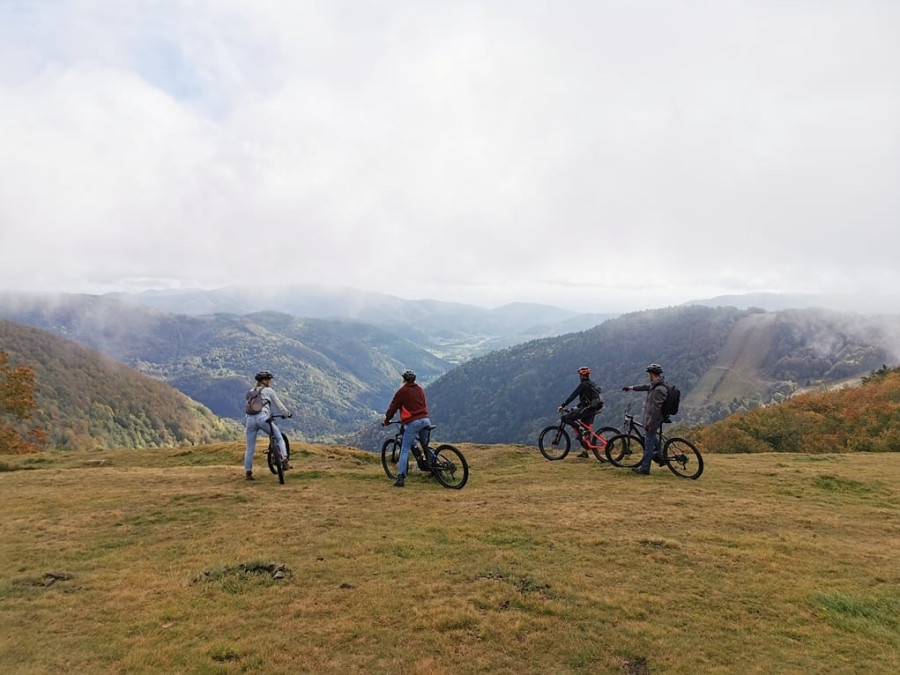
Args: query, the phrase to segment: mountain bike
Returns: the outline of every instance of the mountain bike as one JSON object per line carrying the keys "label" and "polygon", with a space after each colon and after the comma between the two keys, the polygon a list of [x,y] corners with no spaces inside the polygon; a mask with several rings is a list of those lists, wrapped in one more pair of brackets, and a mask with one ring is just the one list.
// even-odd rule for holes
{"label": "mountain bike", "polygon": [[602,463],[606,461],[601,454],[605,451],[609,439],[622,433],[617,429],[613,427],[602,427],[595,431],[592,424],[587,424],[580,419],[570,423],[562,418],[573,409],[563,408],[559,410],[560,420],[558,424],[546,427],[539,435],[538,446],[541,453],[545,458],[552,461],[564,459],[569,453],[571,446],[571,437],[565,428],[568,424],[572,428],[579,443],[586,450],[591,450],[597,460]]}
{"label": "mountain bike", "polygon": [[[286,419],[286,415],[271,415],[265,420],[269,425],[269,441],[266,456],[269,469],[272,473],[277,475],[280,484],[284,484],[284,468],[281,459],[277,441],[274,432],[274,428],[271,423],[276,418]],[[282,440],[284,440],[286,452],[286,459],[290,458],[290,444],[286,435],[281,431]]]}
{"label": "mountain bike", "polygon": [[[452,489],[462,489],[468,481],[469,471],[467,462],[460,450],[450,444],[442,444],[432,450],[430,446],[430,436],[436,425],[426,426],[425,448],[420,448],[418,437],[413,439],[410,451],[420,471],[433,475],[442,486]],[[383,442],[381,454],[382,465],[387,476],[392,479],[397,478],[397,469],[405,426],[400,421],[392,421],[388,423],[400,425],[396,434]]]}
{"label": "mountain bike", "polygon": [[[702,474],[704,467],[703,458],[696,446],[686,439],[678,437],[666,437],[663,433],[663,425],[672,421],[666,416],[658,431],[660,451],[654,454],[653,461],[661,466],[665,465],[676,475],[683,478],[696,479]],[[610,463],[617,467],[632,468],[639,465],[643,456],[645,436],[644,427],[630,411],[630,403],[625,409],[625,428],[624,432],[609,439],[606,445],[605,454]]]}

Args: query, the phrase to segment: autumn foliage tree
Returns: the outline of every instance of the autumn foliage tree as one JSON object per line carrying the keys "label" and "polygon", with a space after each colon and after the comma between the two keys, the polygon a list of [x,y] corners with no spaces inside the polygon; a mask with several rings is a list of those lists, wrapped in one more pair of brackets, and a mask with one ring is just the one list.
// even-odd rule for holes
{"label": "autumn foliage tree", "polygon": [[0,454],[22,454],[40,451],[46,440],[46,434],[43,430],[36,428],[27,429],[27,423],[36,407],[35,395],[36,391],[34,372],[30,367],[24,366],[10,367],[8,354],[0,349]]}

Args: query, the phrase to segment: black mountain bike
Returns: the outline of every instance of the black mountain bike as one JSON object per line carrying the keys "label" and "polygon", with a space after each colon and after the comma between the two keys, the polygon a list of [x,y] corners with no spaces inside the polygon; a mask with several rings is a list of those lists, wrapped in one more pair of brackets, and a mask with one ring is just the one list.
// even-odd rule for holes
{"label": "black mountain bike", "polygon": [[[280,484],[284,484],[284,469],[281,460],[277,441],[274,432],[274,428],[271,423],[276,418],[286,419],[286,415],[271,415],[265,420],[269,425],[269,440],[266,457],[269,469],[272,473],[277,475]],[[287,460],[290,456],[290,444],[286,435],[282,432],[280,432],[285,444]]]}
{"label": "black mountain bike", "polygon": [[585,450],[591,450],[597,460],[601,462],[607,461],[600,455],[605,449],[609,439],[621,433],[618,429],[611,427],[602,427],[596,430],[581,420],[573,422],[564,421],[563,417],[572,410],[564,408],[559,411],[560,419],[558,424],[546,427],[539,435],[538,446],[541,453],[545,458],[552,461],[564,459],[568,454],[571,448],[571,437],[564,427],[571,426],[581,447]]}
{"label": "black mountain bike", "polygon": [[[431,473],[442,486],[452,489],[462,489],[467,482],[469,474],[468,464],[462,452],[450,444],[440,444],[433,451],[430,447],[430,435],[437,425],[432,425],[427,428],[425,448],[420,448],[418,438],[414,438],[411,447],[411,454],[414,458],[419,469],[424,473]],[[397,478],[397,469],[401,448],[404,425],[396,420],[389,423],[400,425],[396,434],[383,443],[381,454],[382,465],[387,476],[392,479]]]}
{"label": "black mountain bike", "polygon": [[[704,466],[703,458],[695,445],[686,439],[678,437],[666,437],[663,433],[662,426],[672,421],[667,417],[663,421],[658,432],[660,450],[653,456],[653,461],[661,466],[665,465],[677,476],[690,479],[698,479],[702,473]],[[606,457],[613,466],[630,468],[638,466],[643,456],[645,435],[643,426],[630,412],[630,403],[625,409],[625,427],[624,432],[609,439],[605,449]]]}

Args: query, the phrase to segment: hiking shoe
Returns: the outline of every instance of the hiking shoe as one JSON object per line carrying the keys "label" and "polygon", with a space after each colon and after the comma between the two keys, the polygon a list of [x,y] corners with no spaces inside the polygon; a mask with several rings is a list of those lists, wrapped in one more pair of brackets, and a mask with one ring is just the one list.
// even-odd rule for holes
{"label": "hiking shoe", "polygon": [[588,458],[589,456],[587,450],[584,450],[578,454],[577,457],[582,458]]}
{"label": "hiking shoe", "polygon": [[393,487],[404,487],[405,485],[405,474],[399,474],[396,479],[393,485]]}
{"label": "hiking shoe", "polygon": [[633,469],[632,467],[632,472],[642,475],[649,475],[649,470],[645,470],[639,467],[634,467]]}
{"label": "hiking shoe", "polygon": [[254,478],[252,472],[253,471],[246,471],[245,474],[245,480],[249,480],[247,481],[254,480]]}
{"label": "hiking shoe", "polygon": [[289,470],[293,468],[288,459],[284,459],[282,462],[282,470],[285,471]]}

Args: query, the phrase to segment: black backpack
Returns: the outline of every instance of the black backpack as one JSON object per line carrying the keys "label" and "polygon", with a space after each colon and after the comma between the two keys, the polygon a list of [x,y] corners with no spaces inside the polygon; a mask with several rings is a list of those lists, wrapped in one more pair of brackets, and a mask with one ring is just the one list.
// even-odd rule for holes
{"label": "black backpack", "polygon": [[677,414],[679,410],[681,393],[678,387],[673,384],[667,384],[667,395],[661,407],[661,412],[664,418]]}
{"label": "black backpack", "polygon": [[604,401],[601,393],[601,389],[595,384],[591,381],[591,386],[593,397],[589,405],[591,409],[598,411],[602,409],[604,405]]}

